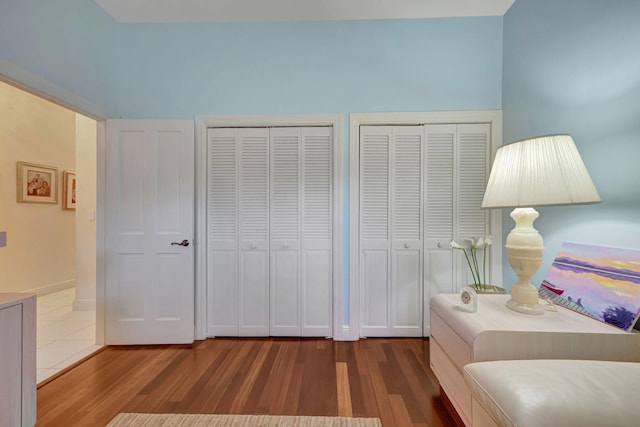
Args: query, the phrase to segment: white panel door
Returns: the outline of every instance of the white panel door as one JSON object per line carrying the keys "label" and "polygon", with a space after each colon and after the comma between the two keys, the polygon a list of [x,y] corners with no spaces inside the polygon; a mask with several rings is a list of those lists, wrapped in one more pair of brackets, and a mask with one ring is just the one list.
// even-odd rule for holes
{"label": "white panel door", "polygon": [[107,124],[106,165],[107,174],[106,193],[106,327],[105,340],[107,344],[139,344],[192,343],[194,338],[194,272],[193,241],[194,171],[194,123],[189,121],[110,120]]}
{"label": "white panel door", "polygon": [[270,168],[271,176],[270,183],[271,217],[270,237],[271,241],[270,320],[270,333],[274,336],[301,336],[300,285],[300,257],[301,241],[300,237],[301,217],[301,128],[272,128],[270,135],[271,163]]}
{"label": "white panel door", "polygon": [[317,128],[301,128],[302,187],[301,222],[302,239],[301,258],[301,298],[300,302],[301,312],[301,335],[307,337],[316,336],[327,337],[331,336],[332,327],[332,211],[332,127],[319,127]]}
{"label": "white panel door", "polygon": [[361,129],[360,154],[360,247],[362,291],[361,304],[361,336],[422,336],[422,193],[423,126],[372,127],[364,125]]}

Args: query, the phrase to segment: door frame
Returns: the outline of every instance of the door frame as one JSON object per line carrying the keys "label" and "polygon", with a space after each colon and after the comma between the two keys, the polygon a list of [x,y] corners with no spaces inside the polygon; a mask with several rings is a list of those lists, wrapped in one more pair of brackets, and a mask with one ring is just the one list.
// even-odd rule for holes
{"label": "door frame", "polygon": [[0,80],[27,92],[92,119],[96,121],[96,226],[96,293],[95,297],[96,311],[96,320],[95,343],[99,345],[104,345],[105,329],[105,248],[105,207],[106,181],[105,155],[106,139],[106,118],[110,115],[107,110],[51,82],[37,76],[6,61],[0,60]]}
{"label": "door frame", "polygon": [[214,127],[291,127],[314,126],[332,126],[333,150],[333,188],[332,201],[333,205],[332,258],[333,263],[332,282],[333,315],[332,336],[333,340],[346,340],[349,335],[344,329],[345,319],[345,308],[343,290],[343,247],[344,243],[343,223],[343,193],[345,185],[344,177],[343,114],[295,114],[290,115],[217,115],[196,117],[195,200],[195,235],[194,239],[195,261],[195,339],[207,339],[207,232],[207,129]]}
{"label": "door frame", "polygon": [[[460,124],[489,123],[491,128],[490,166],[492,163],[497,149],[502,143],[502,110],[480,110],[475,111],[410,112],[368,113],[351,113],[349,119],[350,142],[349,161],[349,268],[348,311],[349,315],[348,336],[344,339],[355,340],[360,339],[360,296],[361,292],[360,279],[359,215],[360,197],[359,191],[360,185],[360,126],[367,125],[416,125],[439,124]],[[501,245],[493,245],[491,267],[495,278],[501,281],[502,273],[502,250]],[[502,219],[501,212],[489,211],[491,230],[502,240]],[[428,336],[430,331],[423,329],[423,336]],[[423,292],[425,296],[424,304],[428,304],[427,293]]]}

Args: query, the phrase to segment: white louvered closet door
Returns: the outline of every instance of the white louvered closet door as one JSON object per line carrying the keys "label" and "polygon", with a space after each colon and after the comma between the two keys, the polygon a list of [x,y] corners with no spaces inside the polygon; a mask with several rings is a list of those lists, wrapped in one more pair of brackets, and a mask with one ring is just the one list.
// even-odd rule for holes
{"label": "white louvered closet door", "polygon": [[208,278],[209,336],[331,336],[332,314],[332,228],[332,127],[310,128],[258,128],[208,129],[209,168],[208,173],[208,213],[209,243]]}
{"label": "white louvered closet door", "polygon": [[455,186],[455,169],[456,125],[427,125],[425,132],[426,143],[425,174],[425,201],[426,205],[425,216],[425,267],[424,334],[428,335],[430,327],[429,318],[429,300],[432,295],[440,293],[450,293],[454,291],[454,255],[450,243],[454,235],[454,223],[456,203]]}
{"label": "white louvered closet door", "polygon": [[[425,215],[425,291],[424,334],[428,335],[430,330],[429,317],[429,300],[432,295],[439,293],[456,293],[462,287],[473,282],[463,254],[459,251],[451,250],[450,243],[452,239],[462,243],[471,238],[485,236],[489,228],[487,211],[480,209],[486,183],[489,163],[490,129],[489,124],[453,124],[451,125],[427,125],[425,133],[426,138]],[[491,272],[487,261],[487,281],[490,281]]]}
{"label": "white louvered closet door", "polygon": [[269,222],[268,175],[268,129],[248,129],[208,129],[209,169],[208,173],[209,247],[208,287],[209,291],[209,336],[269,336],[268,261],[269,252],[268,227]]}
{"label": "white louvered closet door", "polygon": [[331,128],[326,127],[316,128],[271,128],[271,182],[270,186],[271,208],[271,266],[270,335],[275,336],[331,336],[332,302],[332,166],[332,145]]}
{"label": "white louvered closet door", "polygon": [[209,129],[207,138],[208,168],[208,265],[207,273],[208,291],[208,336],[236,336],[238,332],[238,300],[237,285],[238,243],[237,231],[238,221],[237,181],[238,133],[233,129]]}
{"label": "white louvered closet door", "polygon": [[360,134],[360,230],[361,336],[422,336],[422,190],[423,126],[361,126]]}
{"label": "white louvered closet door", "polygon": [[271,245],[270,326],[271,336],[297,336],[301,335],[300,316],[300,258],[301,240],[300,236],[301,190],[301,173],[300,154],[301,136],[299,128],[272,128],[271,133],[271,175],[270,186],[271,208]]}
{"label": "white louvered closet door", "polygon": [[[480,208],[484,194],[489,171],[489,144],[490,128],[488,124],[462,124],[457,126],[457,142],[458,146],[457,167],[458,172],[457,193],[458,204],[457,209],[457,226],[456,237],[460,239],[472,237],[484,237],[488,232],[488,211]],[[465,279],[472,280],[470,275]],[[490,277],[486,276],[488,282]]]}
{"label": "white louvered closet door", "polygon": [[301,334],[308,337],[313,336],[328,337],[332,336],[332,276],[333,272],[332,253],[332,211],[332,177],[333,173],[332,162],[332,128],[326,127],[302,128],[302,214],[301,283]]}
{"label": "white louvered closet door", "polygon": [[264,128],[246,128],[238,130],[240,154],[239,163],[239,257],[238,274],[239,310],[238,317],[238,336],[269,336],[269,196],[268,192],[269,162],[269,130]]}

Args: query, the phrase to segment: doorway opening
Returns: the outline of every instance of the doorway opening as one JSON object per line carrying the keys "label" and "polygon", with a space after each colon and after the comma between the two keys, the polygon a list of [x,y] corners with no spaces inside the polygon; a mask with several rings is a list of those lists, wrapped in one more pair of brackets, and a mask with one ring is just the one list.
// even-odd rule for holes
{"label": "doorway opening", "polygon": [[[93,119],[11,85],[0,81],[0,114],[3,118],[0,128],[0,162],[5,173],[0,181],[3,208],[0,212],[0,231],[7,231],[7,244],[0,249],[0,292],[28,292],[37,294],[37,382],[42,382],[100,348],[96,343],[96,176],[97,122]],[[21,168],[45,167],[48,175],[39,177],[51,191],[47,197],[42,190],[44,204],[38,199],[36,190],[29,198],[20,198],[15,192],[29,189],[22,184],[18,161]]]}

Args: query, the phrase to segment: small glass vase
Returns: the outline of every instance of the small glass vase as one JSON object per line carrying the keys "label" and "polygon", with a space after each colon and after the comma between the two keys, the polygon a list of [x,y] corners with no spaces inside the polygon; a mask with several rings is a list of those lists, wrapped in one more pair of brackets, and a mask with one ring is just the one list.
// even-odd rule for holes
{"label": "small glass vase", "polygon": [[506,294],[506,289],[502,287],[495,285],[480,285],[472,284],[468,286],[472,288],[476,291],[477,294]]}

